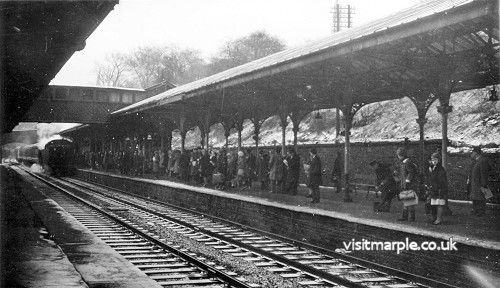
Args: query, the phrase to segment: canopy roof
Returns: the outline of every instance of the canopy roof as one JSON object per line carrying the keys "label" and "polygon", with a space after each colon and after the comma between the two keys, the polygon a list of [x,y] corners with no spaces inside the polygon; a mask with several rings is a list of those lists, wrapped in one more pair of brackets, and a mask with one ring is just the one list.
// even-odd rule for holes
{"label": "canopy roof", "polygon": [[85,41],[118,2],[118,0],[98,0],[94,1],[0,1],[0,40],[1,46],[0,59],[2,86],[2,112],[3,131],[8,132],[16,125],[35,100],[75,51],[82,50],[85,46]]}
{"label": "canopy roof", "polygon": [[285,104],[291,110],[314,110],[324,108],[340,107],[347,103],[368,103],[399,98],[424,91],[432,92],[442,78],[452,79],[452,92],[482,87],[498,83],[498,0],[429,0],[376,21],[340,32],[321,40],[299,47],[286,50],[210,76],[172,89],[114,112],[113,116],[142,112],[174,119],[181,113],[192,112],[196,115],[198,111],[210,110],[214,112],[211,122],[217,122],[222,118],[236,113],[245,118],[271,116]]}

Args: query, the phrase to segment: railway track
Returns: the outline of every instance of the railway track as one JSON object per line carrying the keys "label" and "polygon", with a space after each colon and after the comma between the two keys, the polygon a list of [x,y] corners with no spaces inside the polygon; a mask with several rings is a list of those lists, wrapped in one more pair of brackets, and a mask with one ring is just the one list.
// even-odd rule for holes
{"label": "railway track", "polygon": [[208,287],[212,288],[225,287],[237,287],[254,288],[260,286],[248,282],[230,271],[225,271],[224,267],[216,266],[216,264],[175,246],[169,245],[162,239],[140,227],[136,227],[128,220],[115,215],[59,186],[45,177],[41,177],[26,171],[33,176],[62,192],[50,196],[64,209],[98,237],[151,278],[164,287]]}
{"label": "railway track", "polygon": [[[424,285],[409,281],[402,277],[390,275],[384,272],[369,268],[306,248],[294,245],[292,241],[284,241],[280,239],[274,239],[231,223],[215,221],[210,217],[175,207],[168,206],[157,201],[141,198],[139,201],[137,196],[128,195],[122,191],[99,185],[92,185],[75,179],[65,179],[75,185],[88,189],[107,197],[112,197],[118,204],[127,206],[134,213],[142,216],[146,221],[158,225],[165,225],[207,245],[253,262],[258,266],[266,267],[271,271],[279,273],[285,277],[295,277],[306,274],[310,275],[349,287],[426,287]],[[427,279],[432,284],[426,283],[426,286],[437,287],[442,287],[447,285]],[[404,273],[409,278],[416,278],[415,276]]]}
{"label": "railway track", "polygon": [[252,231],[232,223],[217,221],[209,217],[152,200],[130,195],[112,188],[88,183],[73,179],[57,180],[57,184],[81,193],[90,193],[94,198],[111,206],[126,210],[144,220],[143,223],[157,227],[165,227],[208,246],[220,251],[253,263],[257,266],[278,274],[285,279],[295,279],[302,287],[335,287],[339,285],[347,287],[390,287],[394,288],[431,287],[453,287],[430,279],[420,282],[425,284],[419,284],[415,279],[422,280],[422,277],[396,271],[393,275],[330,255],[306,247],[296,245],[291,241],[284,239],[278,239]]}

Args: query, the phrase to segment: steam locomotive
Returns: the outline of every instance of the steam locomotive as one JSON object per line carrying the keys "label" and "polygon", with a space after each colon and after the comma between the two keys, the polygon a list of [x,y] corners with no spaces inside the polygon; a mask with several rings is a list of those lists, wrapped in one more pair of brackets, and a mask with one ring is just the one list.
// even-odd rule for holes
{"label": "steam locomotive", "polygon": [[43,171],[49,174],[57,176],[67,176],[72,175],[76,172],[75,161],[75,145],[70,139],[66,138],[56,139],[43,143],[22,146],[17,149],[17,161],[30,166],[35,163],[39,164],[43,169]]}

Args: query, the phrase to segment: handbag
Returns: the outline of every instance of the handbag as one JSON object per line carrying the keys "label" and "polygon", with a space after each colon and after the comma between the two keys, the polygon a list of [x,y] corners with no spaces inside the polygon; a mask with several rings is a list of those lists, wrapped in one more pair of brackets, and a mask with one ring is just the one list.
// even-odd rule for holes
{"label": "handbag", "polygon": [[212,177],[212,180],[213,184],[219,184],[224,182],[224,175],[221,173],[214,173]]}
{"label": "handbag", "polygon": [[399,199],[402,200],[411,200],[416,199],[417,196],[415,191],[413,190],[404,190],[399,193]]}
{"label": "handbag", "polygon": [[493,195],[490,189],[488,188],[481,187],[480,189],[484,196],[486,200],[488,200],[493,197]]}

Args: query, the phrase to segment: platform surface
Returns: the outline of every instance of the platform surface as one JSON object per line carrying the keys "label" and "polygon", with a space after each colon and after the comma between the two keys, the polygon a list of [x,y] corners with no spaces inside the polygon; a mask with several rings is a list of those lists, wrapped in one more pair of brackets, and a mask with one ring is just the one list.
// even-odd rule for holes
{"label": "platform surface", "polygon": [[232,188],[224,191],[203,187],[194,183],[186,184],[165,176],[156,179],[150,175],[143,175],[139,177],[134,177],[117,173],[99,171],[95,170],[81,169],[88,172],[107,174],[120,177],[134,178],[139,180],[175,188],[188,189],[204,193],[216,194],[225,197],[254,202],[261,204],[277,206],[292,210],[328,216],[362,224],[400,231],[410,234],[421,235],[438,239],[447,240],[451,238],[455,241],[466,244],[494,250],[500,250],[500,210],[495,207],[487,209],[486,215],[481,217],[474,216],[470,214],[472,208],[469,202],[450,202],[450,207],[454,215],[444,217],[444,222],[440,225],[432,225],[425,213],[425,206],[423,202],[419,203],[416,209],[416,222],[398,222],[397,219],[401,217],[402,203],[393,199],[390,212],[373,212],[373,202],[381,200],[371,193],[359,190],[352,194],[353,202],[347,203],[343,201],[343,193],[336,193],[332,187],[321,187],[321,203],[312,204],[310,199],[305,197],[308,188],[300,185],[298,195],[276,194],[260,190],[258,183],[254,182],[251,189]]}
{"label": "platform surface", "polygon": [[1,201],[3,206],[2,228],[3,248],[2,246],[3,281],[0,286],[9,287],[62,287],[88,287],[66,256],[54,242],[44,237],[48,233],[20,192],[22,188],[7,171],[4,167],[0,167],[2,180],[1,191]]}
{"label": "platform surface", "polygon": [[[101,240],[62,208],[50,197],[53,190],[45,184],[33,178],[21,181],[9,171],[2,166],[2,185],[8,189],[2,189],[2,207],[5,211],[2,232],[6,244],[5,255],[7,271],[4,276],[9,287],[89,287],[110,288],[131,287],[140,288],[161,287],[158,283],[151,279],[122,256]],[[52,241],[44,239],[38,231],[41,227],[47,231]],[[16,172],[22,175],[27,173],[16,168]]]}

